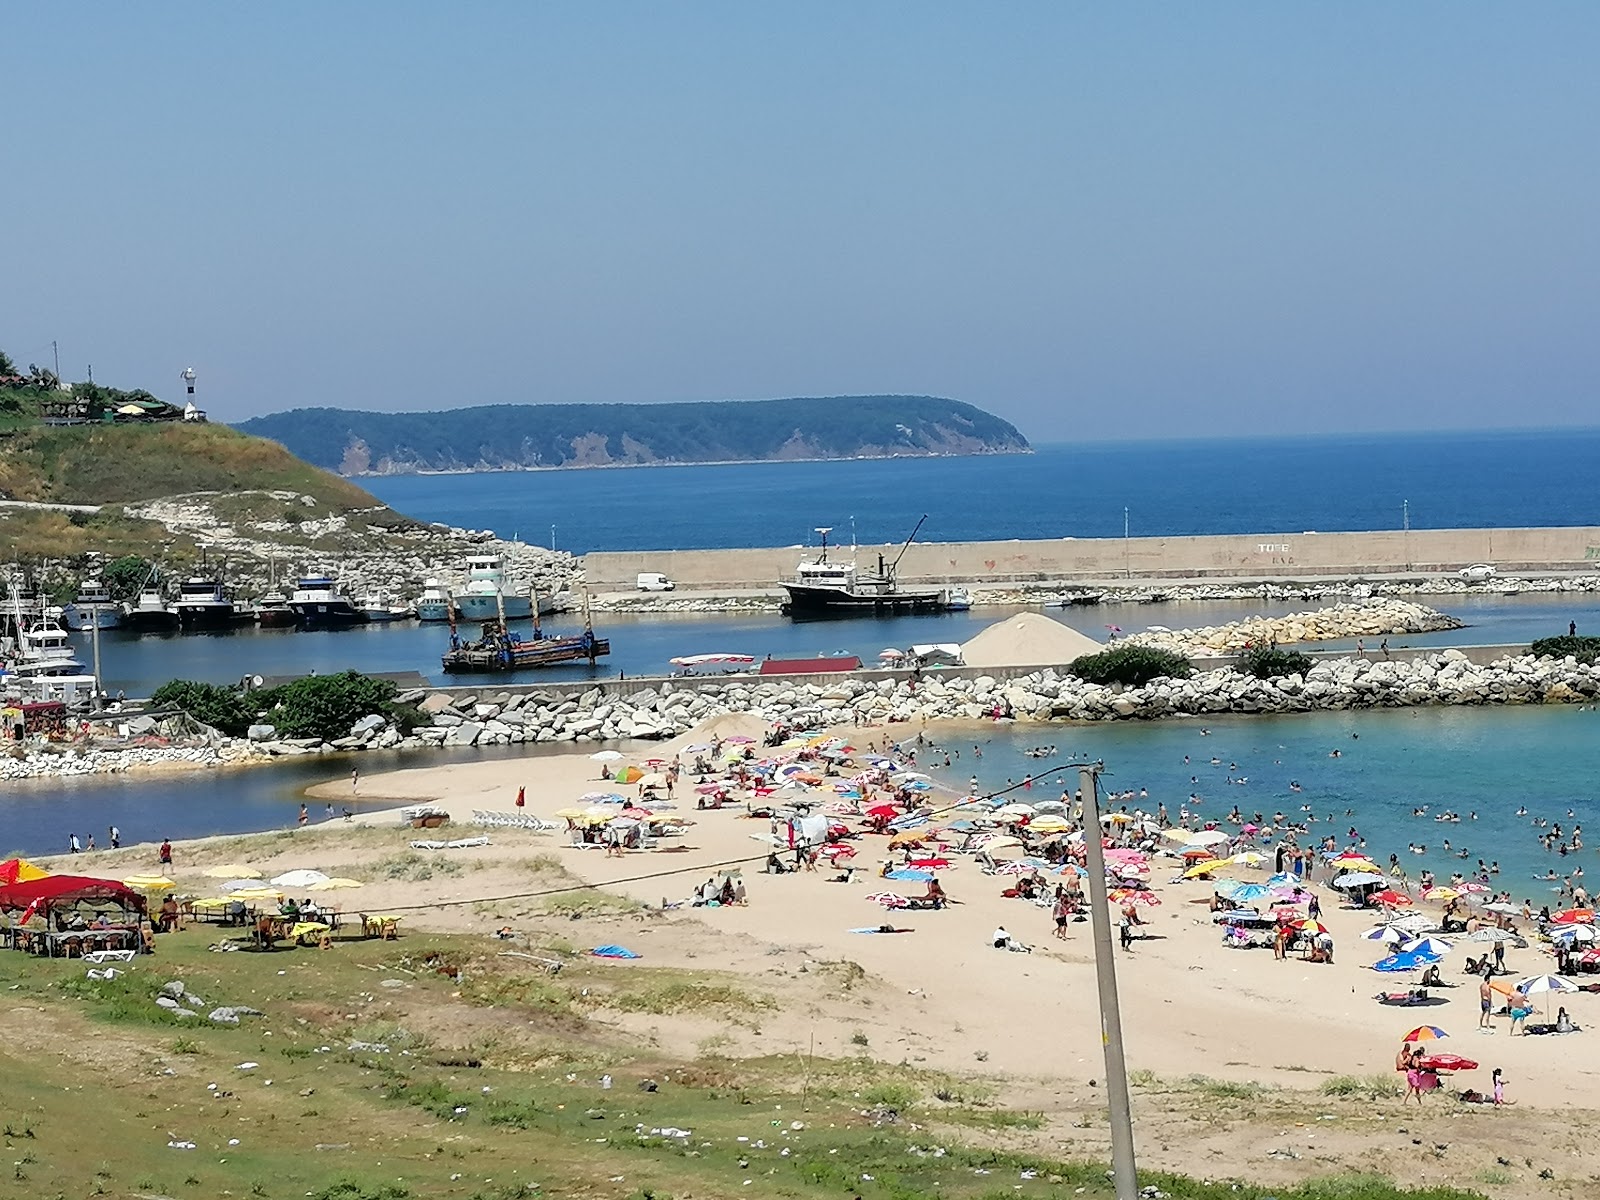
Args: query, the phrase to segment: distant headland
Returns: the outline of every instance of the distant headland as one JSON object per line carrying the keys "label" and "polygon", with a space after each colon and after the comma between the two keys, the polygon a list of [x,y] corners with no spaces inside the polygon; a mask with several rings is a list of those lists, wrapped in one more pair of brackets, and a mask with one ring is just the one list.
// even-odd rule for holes
{"label": "distant headland", "polygon": [[640,404],[559,404],[479,406],[445,411],[386,413],[310,407],[254,418],[237,426],[242,431],[276,441],[304,460],[347,476],[552,468],[1029,453],[1029,441],[1010,423],[969,403],[939,397],[884,395]]}

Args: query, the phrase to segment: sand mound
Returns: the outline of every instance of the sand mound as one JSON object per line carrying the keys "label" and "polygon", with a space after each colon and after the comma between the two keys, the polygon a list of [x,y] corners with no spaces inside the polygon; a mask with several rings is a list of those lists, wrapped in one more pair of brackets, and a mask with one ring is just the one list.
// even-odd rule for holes
{"label": "sand mound", "polygon": [[1101,652],[1105,647],[1082,633],[1046,616],[1036,613],[1022,613],[996,622],[962,646],[963,661],[969,666],[984,668],[1027,666],[1062,665],[1083,655]]}

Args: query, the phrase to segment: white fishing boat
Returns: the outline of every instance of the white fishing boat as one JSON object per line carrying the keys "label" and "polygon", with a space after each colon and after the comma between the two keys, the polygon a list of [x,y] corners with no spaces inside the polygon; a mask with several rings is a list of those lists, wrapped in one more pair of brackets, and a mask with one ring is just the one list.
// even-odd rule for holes
{"label": "white fishing boat", "polygon": [[519,594],[505,569],[504,559],[498,555],[476,555],[468,558],[468,583],[455,599],[463,622],[529,619],[532,615],[532,597],[525,591]]}
{"label": "white fishing boat", "polygon": [[970,595],[964,588],[952,587],[945,592],[945,607],[947,611],[969,611],[972,603]]}
{"label": "white fishing boat", "polygon": [[163,633],[176,631],[180,624],[178,614],[169,607],[157,582],[152,578],[142,590],[136,600],[123,606],[122,625],[136,633]]}
{"label": "white fishing boat", "polygon": [[195,576],[181,583],[178,597],[172,607],[178,618],[181,627],[188,629],[216,629],[228,627],[252,617],[250,610],[236,605],[229,596],[220,580]]}
{"label": "white fishing boat", "polygon": [[111,597],[101,579],[93,577],[82,580],[76,600],[64,607],[62,620],[67,629],[74,631],[88,631],[98,627],[101,631],[117,628],[122,622],[122,609]]}
{"label": "white fishing boat", "polygon": [[427,622],[443,622],[451,620],[453,604],[449,591],[439,580],[431,578],[425,581],[424,589],[415,606],[417,619]]}
{"label": "white fishing boat", "polygon": [[16,639],[16,659],[19,666],[26,665],[41,668],[67,667],[80,672],[84,665],[76,659],[76,650],[67,631],[52,617],[44,617],[27,624],[19,630]]}
{"label": "white fishing boat", "polygon": [[358,606],[366,616],[367,620],[372,623],[385,623],[409,619],[416,615],[411,606],[397,601],[392,597],[383,593],[371,593],[361,599]]}

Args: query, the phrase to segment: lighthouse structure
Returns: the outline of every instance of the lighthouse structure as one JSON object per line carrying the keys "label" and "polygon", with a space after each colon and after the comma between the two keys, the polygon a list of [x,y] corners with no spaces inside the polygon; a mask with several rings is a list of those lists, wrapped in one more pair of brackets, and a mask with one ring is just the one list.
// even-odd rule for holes
{"label": "lighthouse structure", "polygon": [[194,399],[196,390],[195,385],[197,374],[193,367],[186,367],[179,377],[185,382],[187,399],[183,414],[183,420],[187,422],[206,422],[206,413],[197,406]]}

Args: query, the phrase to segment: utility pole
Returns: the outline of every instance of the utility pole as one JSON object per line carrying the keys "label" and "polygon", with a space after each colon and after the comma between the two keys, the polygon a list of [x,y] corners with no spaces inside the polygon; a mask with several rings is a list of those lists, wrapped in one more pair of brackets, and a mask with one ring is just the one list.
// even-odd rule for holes
{"label": "utility pole", "polygon": [[1090,896],[1093,935],[1104,1052],[1115,1200],[1138,1200],[1138,1188],[1130,1102],[1117,988],[1113,942],[1097,791],[1100,763],[1079,766],[1080,788],[1083,800],[1083,831]]}
{"label": "utility pole", "polygon": [[1403,502],[1403,549],[1407,571],[1411,570],[1412,565],[1409,547],[1409,502],[1406,498]]}
{"label": "utility pole", "polygon": [[1124,512],[1124,543],[1125,577],[1131,580],[1131,556],[1130,533],[1129,508],[1125,505]]}
{"label": "utility pole", "polygon": [[553,553],[556,552],[557,545],[556,536],[556,525],[552,523],[551,530],[551,549]]}
{"label": "utility pole", "polygon": [[61,381],[60,377],[59,354],[57,341],[53,339],[51,344],[54,358],[54,371],[56,378],[58,387]]}

